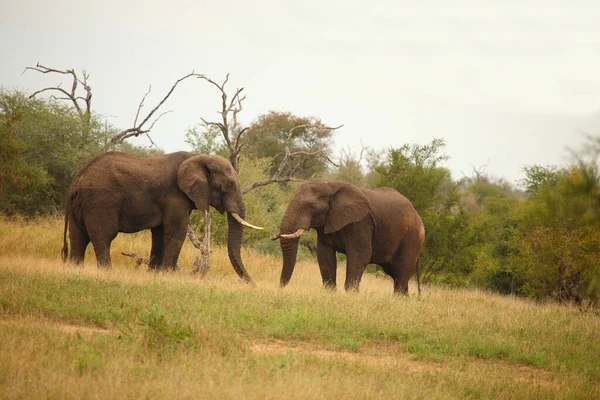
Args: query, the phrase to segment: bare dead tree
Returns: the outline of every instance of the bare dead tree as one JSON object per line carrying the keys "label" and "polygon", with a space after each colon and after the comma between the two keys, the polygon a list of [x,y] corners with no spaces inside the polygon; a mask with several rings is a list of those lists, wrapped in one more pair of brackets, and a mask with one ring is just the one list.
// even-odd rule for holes
{"label": "bare dead tree", "polygon": [[481,165],[477,166],[470,164],[472,171],[471,176],[467,176],[462,170],[461,172],[463,176],[462,181],[468,184],[473,184],[485,182],[489,181],[489,177],[487,177],[485,172],[489,164],[489,159],[486,164]]}
{"label": "bare dead tree", "polygon": [[474,179],[474,183],[478,183],[482,181],[487,179],[485,176],[485,171],[487,168],[489,164],[489,159],[488,162],[485,164],[478,167],[477,167],[472,164],[470,164],[472,171]]}
{"label": "bare dead tree", "polygon": [[342,165],[346,164],[350,162],[354,162],[360,164],[362,163],[365,151],[369,151],[370,149],[363,144],[362,140],[362,138],[360,142],[361,146],[361,150],[359,154],[358,159],[355,159],[354,154],[350,149],[351,148],[346,149],[342,149],[341,152],[339,164]]}
{"label": "bare dead tree", "polygon": [[[60,93],[60,96],[51,95],[51,99],[70,101],[73,105],[86,129],[89,129],[91,120],[92,89],[88,84],[89,73],[82,69],[81,79],[74,69],[61,70],[47,67],[38,62],[35,67],[26,67],[24,71],[31,70],[45,74],[54,73],[72,76],[72,82],[70,91],[63,89],[60,83],[56,86],[51,87],[47,87],[37,91],[30,95],[30,99],[41,93],[51,91]],[[84,94],[77,93],[80,84],[83,88]]]}
{"label": "bare dead tree", "polygon": [[230,152],[230,161],[237,173],[238,168],[240,154],[244,144],[243,139],[243,135],[248,131],[248,127],[242,128],[239,123],[238,115],[243,109],[243,102],[247,96],[241,94],[244,88],[237,88],[230,100],[225,88],[230,77],[228,72],[222,84],[219,84],[203,74],[196,74],[197,78],[205,80],[217,88],[221,94],[222,101],[221,108],[218,112],[221,116],[221,121],[208,121],[201,117],[201,119],[207,127],[214,126],[218,127],[221,132]]}
{"label": "bare dead tree", "polygon": [[[243,88],[237,88],[233,96],[230,100],[225,88],[230,76],[228,72],[223,82],[219,84],[203,74],[193,74],[198,78],[206,81],[216,87],[222,95],[221,108],[218,112],[221,116],[221,121],[208,121],[203,118],[200,118],[207,127],[216,126],[220,131],[228,147],[230,154],[230,162],[236,172],[240,169],[238,165],[241,150],[243,146],[243,142],[242,138],[247,129],[240,128],[237,117],[238,113],[242,111],[245,97],[241,95]],[[197,274],[201,277],[205,276],[209,268],[210,242],[210,230],[211,224],[210,213],[205,211],[204,230],[204,235],[201,243],[195,236],[191,224],[188,223],[188,237],[192,242],[196,248],[200,249],[201,257],[195,259],[192,273]]]}
{"label": "bare dead tree", "polygon": [[202,241],[198,240],[194,233],[192,226],[188,223],[187,233],[188,237],[192,243],[201,253],[201,257],[196,257],[195,261],[194,261],[191,273],[197,275],[202,278],[207,274],[209,268],[210,254],[210,237],[211,217],[210,213],[207,209],[205,212],[205,229],[203,239]]}
{"label": "bare dead tree", "polygon": [[339,165],[330,159],[323,150],[318,150],[313,152],[301,150],[293,151],[291,146],[293,142],[294,134],[299,130],[303,128],[319,128],[331,130],[336,130],[342,127],[344,125],[340,125],[336,127],[324,127],[320,125],[308,124],[302,124],[294,127],[288,132],[286,140],[284,143],[284,155],[277,169],[271,178],[261,181],[255,182],[242,189],[242,195],[256,188],[269,185],[274,183],[291,182],[300,182],[304,180],[298,179],[292,176],[300,164],[296,164],[286,176],[282,176],[287,164],[293,160],[295,156],[303,155],[324,157],[330,163],[337,167]]}

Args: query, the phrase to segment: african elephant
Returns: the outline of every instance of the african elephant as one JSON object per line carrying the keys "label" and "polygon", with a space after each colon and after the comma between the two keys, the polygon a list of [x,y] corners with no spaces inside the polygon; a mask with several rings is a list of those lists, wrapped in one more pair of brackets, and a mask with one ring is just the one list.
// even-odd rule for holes
{"label": "african elephant", "polygon": [[247,282],[253,283],[244,267],[240,253],[242,234],[242,225],[259,229],[245,221],[245,209],[237,174],[228,160],[216,155],[197,155],[186,152],[179,152],[147,158],[140,158],[123,152],[107,152],[92,159],[77,174],[69,189],[66,201],[64,234],[63,261],[67,259],[68,251],[66,232],[68,226],[71,246],[70,261],[76,264],[83,262],[87,245],[92,242],[96,255],[98,267],[111,268],[110,245],[119,232],[131,233],[151,229],[152,241],[150,260],[150,269],[175,269],[185,237],[190,213],[193,209],[208,210],[209,204],[221,213],[227,212],[228,222],[228,252],[230,260],[237,274]]}
{"label": "african elephant", "polygon": [[315,181],[304,182],[297,190],[290,201],[280,225],[280,231],[272,239],[279,239],[283,257],[283,266],[280,281],[281,286],[287,285],[291,277],[295,265],[299,239],[303,232],[312,228],[316,229],[318,235],[317,246],[317,257],[323,283],[326,288],[336,289],[336,252],[345,253],[347,258],[346,290],[357,290],[367,264],[372,263],[380,265],[386,273],[394,279],[394,293],[408,294],[408,282],[418,262],[425,233],[422,221],[418,213],[407,198],[391,188],[380,188],[373,190],[362,189],[344,182]]}

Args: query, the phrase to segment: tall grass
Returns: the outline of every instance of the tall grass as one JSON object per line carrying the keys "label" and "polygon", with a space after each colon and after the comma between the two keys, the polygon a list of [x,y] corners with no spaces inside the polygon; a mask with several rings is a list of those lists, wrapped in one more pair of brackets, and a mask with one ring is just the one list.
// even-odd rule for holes
{"label": "tall grass", "polygon": [[[311,262],[298,265],[289,288],[279,289],[280,260],[245,249],[242,254],[248,271],[259,286],[253,289],[242,282],[233,271],[224,249],[213,249],[210,273],[204,280],[189,275],[189,268],[172,273],[148,273],[144,267],[135,269],[135,261],[119,254],[125,250],[148,256],[149,236],[145,233],[119,236],[113,246],[113,270],[99,271],[92,251],[81,268],[61,264],[62,222],[61,218],[34,221],[0,220],[0,397],[45,398],[49,397],[160,398],[420,398],[599,398],[600,372],[599,315],[572,307],[544,304],[472,290],[456,290],[428,287],[422,296],[399,297],[393,296],[391,280],[365,275],[359,293],[329,292],[322,289],[317,266]],[[191,267],[196,251],[186,243],[179,263]],[[338,279],[344,280],[344,269],[340,267]]]}

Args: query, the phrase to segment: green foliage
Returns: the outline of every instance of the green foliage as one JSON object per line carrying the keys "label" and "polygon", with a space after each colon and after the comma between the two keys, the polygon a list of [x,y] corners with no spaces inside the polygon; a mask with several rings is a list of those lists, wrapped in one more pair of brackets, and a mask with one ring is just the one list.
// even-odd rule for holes
{"label": "green foliage", "polygon": [[518,285],[517,280],[508,262],[506,246],[506,238],[514,224],[514,212],[522,200],[520,192],[516,191],[509,185],[502,181],[495,181],[483,175],[478,175],[474,178],[464,179],[461,184],[463,192],[461,202],[470,215],[474,246],[470,249],[473,253],[472,264],[472,272],[469,277],[470,282],[476,286],[489,288],[502,293],[515,293],[515,289]]}
{"label": "green foliage", "polygon": [[[597,278],[600,271],[600,214],[598,210],[600,195],[600,178],[596,164],[582,161],[577,165],[556,171],[554,179],[547,180],[536,186],[527,202],[518,212],[516,229],[513,230],[508,243],[513,270],[522,281],[521,292],[528,296],[539,299],[549,298],[561,301],[573,301],[580,303],[585,300],[596,302],[599,296],[597,289]],[[528,179],[532,180],[539,169],[531,168],[526,170]]]}
{"label": "green foliage", "polygon": [[439,166],[440,163],[447,160],[448,156],[441,153],[445,147],[444,139],[435,139],[428,145],[406,144],[397,149],[390,149],[387,153],[386,162],[373,168],[379,175],[378,187],[385,186],[392,187],[407,197],[419,212],[435,207],[441,204],[447,192],[452,190],[453,184],[451,180],[450,173],[447,169]]}
{"label": "green foliage", "polygon": [[198,124],[187,130],[185,134],[185,141],[192,149],[192,151],[202,154],[217,154],[229,159],[229,149],[224,141],[223,136],[220,130],[217,126],[211,125],[208,126],[203,123],[202,124]]}
{"label": "green foliage", "polygon": [[174,316],[167,315],[166,311],[154,303],[152,307],[142,309],[140,313],[138,322],[144,329],[144,337],[146,346],[152,349],[159,350],[163,350],[177,348],[180,344],[187,348],[194,346],[195,331],[188,324],[184,324],[179,321],[176,315]]}
{"label": "green foliage", "polygon": [[555,186],[558,180],[559,176],[558,170],[556,166],[547,166],[533,165],[531,166],[526,166],[523,170],[526,176],[521,182],[529,193],[534,193],[544,186],[552,187]]}
{"label": "green foliage", "polygon": [[[102,143],[106,143],[106,136],[95,130],[89,131],[83,128],[78,115],[71,109],[55,102],[28,98],[23,93],[0,91],[0,134],[4,139],[0,143],[3,153],[9,153],[13,148],[9,163],[9,176],[5,178],[9,184],[7,188],[2,189],[4,198],[9,200],[1,206],[5,214],[21,213],[29,215],[50,212],[63,203],[65,194],[72,177],[86,161],[102,151]],[[24,186],[28,189],[19,192]]]}
{"label": "green foliage", "polygon": [[103,356],[97,352],[88,350],[89,351],[83,351],[79,354],[75,360],[75,368],[81,377],[82,376],[87,373],[92,373],[103,367],[105,363]]}
{"label": "green foliage", "polygon": [[[29,164],[25,159],[26,145],[22,140],[18,138],[11,126],[12,122],[7,115],[2,115],[0,122],[0,171],[0,210],[6,214],[13,215],[18,213],[33,214],[38,208],[40,203],[47,199],[46,193],[50,190],[51,179],[41,166]],[[19,118],[19,114],[11,116],[12,119]]]}

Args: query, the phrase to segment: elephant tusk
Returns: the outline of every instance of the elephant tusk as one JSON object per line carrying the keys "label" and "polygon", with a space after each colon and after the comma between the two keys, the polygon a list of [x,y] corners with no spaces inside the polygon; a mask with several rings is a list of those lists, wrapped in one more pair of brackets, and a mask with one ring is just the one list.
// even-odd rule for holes
{"label": "elephant tusk", "polygon": [[234,219],[242,225],[252,229],[261,230],[265,228],[257,226],[251,224],[247,222],[243,219],[236,213],[231,213]]}
{"label": "elephant tusk", "polygon": [[301,228],[294,233],[292,234],[279,234],[279,237],[283,239],[295,239],[300,237],[305,231],[305,229]]}
{"label": "elephant tusk", "polygon": [[279,239],[281,235],[278,233],[274,235],[271,238],[272,241],[277,240]]}

